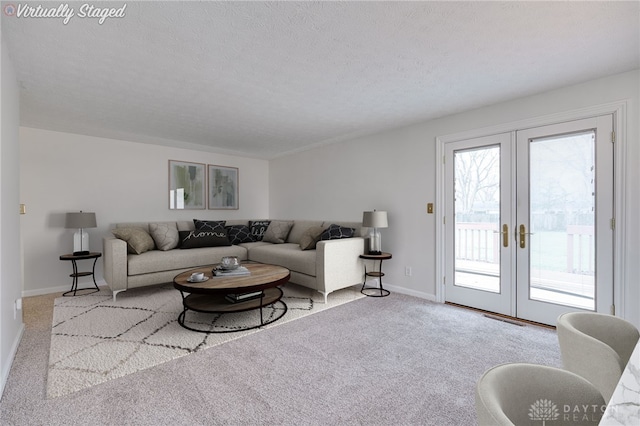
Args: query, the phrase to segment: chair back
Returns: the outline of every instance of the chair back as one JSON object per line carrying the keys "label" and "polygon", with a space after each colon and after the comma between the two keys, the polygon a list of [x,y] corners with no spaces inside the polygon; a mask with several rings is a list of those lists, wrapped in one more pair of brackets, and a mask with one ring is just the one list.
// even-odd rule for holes
{"label": "chair back", "polygon": [[620,318],[604,314],[584,312],[573,312],[561,315],[558,319],[556,328],[564,368],[585,378],[600,390],[606,402],[609,401],[636,344],[640,338],[640,334],[634,325]]}
{"label": "chair back", "polygon": [[585,379],[573,373],[554,367],[521,363],[501,364],[486,371],[478,382],[476,389],[476,409],[478,426],[497,426],[535,424],[546,424],[555,426],[566,425],[598,425],[604,411],[605,402],[599,391]]}

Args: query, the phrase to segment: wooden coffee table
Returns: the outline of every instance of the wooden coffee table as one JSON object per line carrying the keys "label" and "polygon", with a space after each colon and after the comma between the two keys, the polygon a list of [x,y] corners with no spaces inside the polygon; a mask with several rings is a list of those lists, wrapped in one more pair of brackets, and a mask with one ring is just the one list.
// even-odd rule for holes
{"label": "wooden coffee table", "polygon": [[[183,327],[190,330],[207,333],[222,333],[248,330],[272,323],[283,317],[287,310],[286,304],[281,300],[283,293],[279,286],[289,281],[290,271],[283,267],[268,264],[248,263],[242,265],[249,269],[251,275],[225,277],[213,276],[212,270],[218,265],[212,265],[189,270],[177,275],[174,279],[174,287],[180,291],[183,299],[183,311],[179,314],[178,323]],[[241,312],[260,309],[260,323],[237,329],[230,330],[214,331],[193,328],[185,324],[185,315],[188,310],[205,313],[222,314]],[[281,313],[275,317],[265,321],[263,315],[263,307],[277,303],[278,302],[284,306]],[[236,302],[230,302],[225,297],[230,294],[243,294],[260,292],[260,296],[252,299]],[[196,272],[203,272],[208,279],[202,282],[189,282],[189,277]]]}

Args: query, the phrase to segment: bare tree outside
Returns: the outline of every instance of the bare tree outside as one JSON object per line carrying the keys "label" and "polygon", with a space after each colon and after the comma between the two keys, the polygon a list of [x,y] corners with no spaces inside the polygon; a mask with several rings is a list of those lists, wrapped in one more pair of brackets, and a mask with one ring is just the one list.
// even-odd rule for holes
{"label": "bare tree outside", "polygon": [[456,213],[472,214],[477,206],[482,210],[488,204],[499,204],[499,161],[500,155],[499,146],[456,152],[455,158],[455,191]]}

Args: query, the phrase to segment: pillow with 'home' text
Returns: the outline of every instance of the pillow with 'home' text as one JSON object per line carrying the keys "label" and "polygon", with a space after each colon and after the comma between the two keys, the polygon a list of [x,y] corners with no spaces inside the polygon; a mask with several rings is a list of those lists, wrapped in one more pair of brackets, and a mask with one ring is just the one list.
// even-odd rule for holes
{"label": "pillow with 'home' text", "polygon": [[180,247],[182,249],[186,249],[206,247],[227,246],[231,245],[228,238],[224,224],[220,223],[214,224],[210,222],[203,226],[193,231],[190,231],[182,240]]}

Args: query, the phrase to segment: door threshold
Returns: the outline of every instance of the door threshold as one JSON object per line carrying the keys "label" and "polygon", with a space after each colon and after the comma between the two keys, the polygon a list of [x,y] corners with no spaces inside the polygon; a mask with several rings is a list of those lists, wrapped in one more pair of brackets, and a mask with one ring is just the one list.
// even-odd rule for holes
{"label": "door threshold", "polygon": [[497,313],[484,310],[472,307],[450,302],[445,302],[445,304],[465,309],[470,310],[484,314],[485,317],[506,322],[509,323],[520,326],[532,325],[554,330],[557,328],[550,325],[532,321],[519,318]]}

